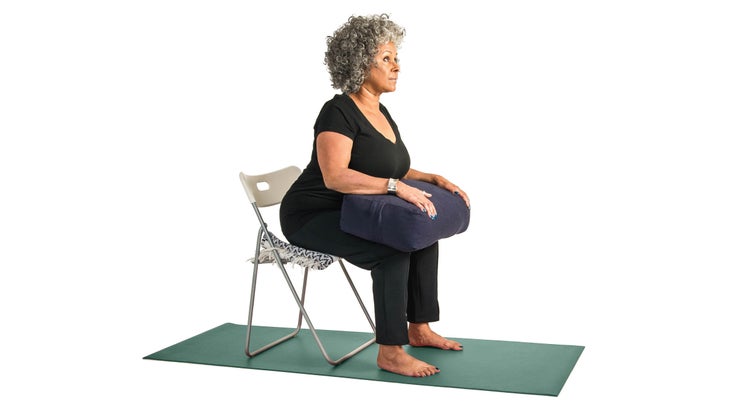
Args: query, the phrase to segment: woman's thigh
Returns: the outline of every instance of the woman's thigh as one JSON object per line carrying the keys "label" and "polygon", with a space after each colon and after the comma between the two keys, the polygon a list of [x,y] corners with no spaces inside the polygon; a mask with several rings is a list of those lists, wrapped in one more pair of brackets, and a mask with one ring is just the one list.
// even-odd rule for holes
{"label": "woman's thigh", "polygon": [[301,229],[287,237],[292,244],[309,249],[338,256],[363,269],[370,269],[379,262],[402,252],[387,246],[377,243],[346,233],[340,229],[340,211],[322,212],[305,224]]}

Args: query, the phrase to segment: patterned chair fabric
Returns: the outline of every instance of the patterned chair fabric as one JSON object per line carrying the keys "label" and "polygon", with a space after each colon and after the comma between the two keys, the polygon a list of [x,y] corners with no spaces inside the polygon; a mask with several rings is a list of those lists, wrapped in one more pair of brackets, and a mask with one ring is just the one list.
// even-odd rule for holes
{"label": "patterned chair fabric", "polygon": [[[310,250],[293,245],[280,239],[270,232],[269,233],[273,243],[271,245],[265,235],[262,235],[261,248],[258,260],[259,263],[272,263],[276,262],[273,252],[277,250],[283,263],[290,263],[316,270],[323,270],[338,259],[333,256],[328,254]],[[248,260],[253,262],[254,258]]]}

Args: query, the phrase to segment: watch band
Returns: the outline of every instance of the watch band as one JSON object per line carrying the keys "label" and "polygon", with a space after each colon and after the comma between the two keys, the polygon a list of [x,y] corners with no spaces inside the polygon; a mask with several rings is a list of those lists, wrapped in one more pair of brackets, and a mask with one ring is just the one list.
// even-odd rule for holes
{"label": "watch band", "polygon": [[393,178],[389,178],[388,180],[387,189],[387,193],[390,194],[396,194],[397,190],[397,184],[399,180]]}

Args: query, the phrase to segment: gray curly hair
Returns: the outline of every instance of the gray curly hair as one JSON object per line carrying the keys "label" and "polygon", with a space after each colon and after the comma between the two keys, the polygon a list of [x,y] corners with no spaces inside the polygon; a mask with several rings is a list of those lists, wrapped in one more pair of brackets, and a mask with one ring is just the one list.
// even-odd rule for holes
{"label": "gray curly hair", "polygon": [[405,35],[405,30],[391,20],[387,14],[380,15],[358,16],[351,16],[348,21],[336,30],[332,36],[327,36],[327,48],[324,61],[328,68],[332,86],[346,94],[357,92],[363,83],[378,51],[379,46],[392,41],[398,49]]}

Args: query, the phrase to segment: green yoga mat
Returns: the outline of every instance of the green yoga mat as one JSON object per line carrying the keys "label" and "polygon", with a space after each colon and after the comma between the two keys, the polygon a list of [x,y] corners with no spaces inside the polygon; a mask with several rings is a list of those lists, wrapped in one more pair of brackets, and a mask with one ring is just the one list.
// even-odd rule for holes
{"label": "green yoga mat", "polygon": [[[464,345],[464,351],[448,351],[432,348],[406,346],[406,350],[416,357],[439,367],[441,372],[433,376],[422,378],[407,377],[380,370],[376,365],[377,345],[373,345],[338,366],[332,366],[326,362],[309,330],[303,329],[296,337],[252,358],[246,357],[244,353],[245,325],[227,323],[149,355],[145,359],[301,373],[327,376],[433,386],[553,396],[557,397],[585,347],[579,346],[469,339],[456,339]],[[338,358],[373,336],[367,333],[325,330],[318,330],[319,335],[326,349],[332,358]],[[252,348],[256,348],[291,331],[286,328],[255,326],[252,330]]]}

